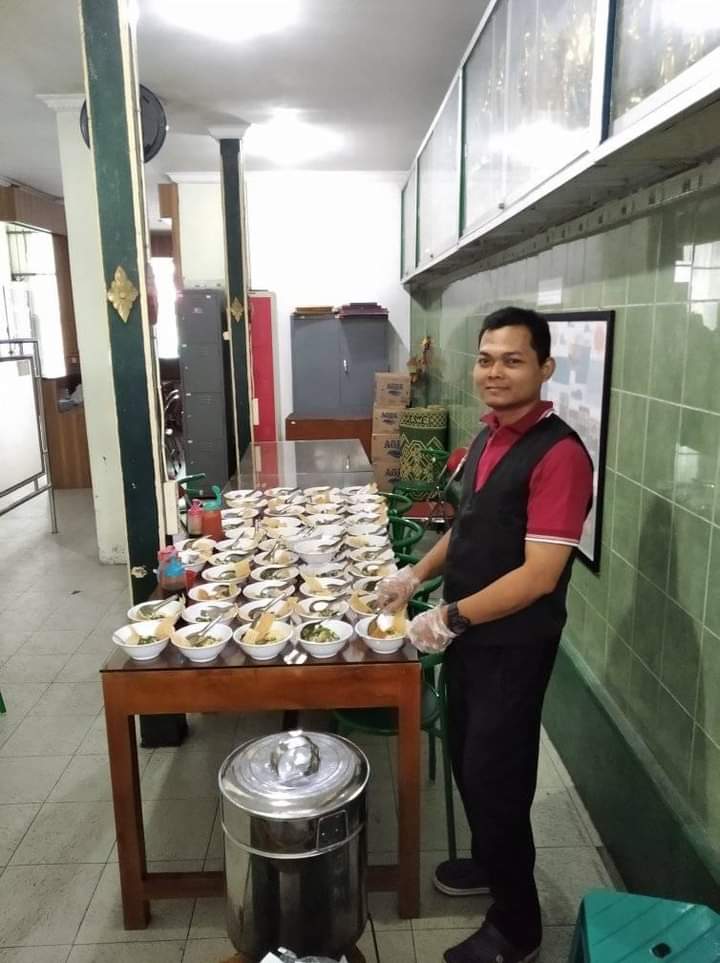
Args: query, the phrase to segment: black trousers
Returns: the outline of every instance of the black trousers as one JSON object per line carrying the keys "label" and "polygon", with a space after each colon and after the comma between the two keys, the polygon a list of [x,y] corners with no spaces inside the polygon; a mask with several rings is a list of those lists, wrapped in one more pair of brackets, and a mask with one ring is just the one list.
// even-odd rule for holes
{"label": "black trousers", "polygon": [[472,857],[486,876],[494,901],[487,918],[506,938],[521,948],[535,948],[542,939],[540,907],[534,878],[535,850],[530,818],[531,806],[536,789],[542,705],[557,651],[557,641],[539,643],[535,646],[476,646],[459,640],[448,648],[446,666],[450,750],[453,772],[465,809],[472,836]]}

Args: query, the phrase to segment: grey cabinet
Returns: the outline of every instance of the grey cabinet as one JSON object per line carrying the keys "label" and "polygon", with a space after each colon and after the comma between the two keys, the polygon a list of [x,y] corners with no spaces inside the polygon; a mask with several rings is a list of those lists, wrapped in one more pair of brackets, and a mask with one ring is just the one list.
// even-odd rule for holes
{"label": "grey cabinet", "polygon": [[187,290],[182,292],[177,304],[180,373],[182,386],[184,438],[187,474],[206,473],[207,481],[203,484],[209,494],[211,485],[224,486],[229,478],[229,434],[228,401],[226,390],[227,351],[223,335],[225,314],[223,293],[215,290]]}
{"label": "grey cabinet", "polygon": [[385,318],[361,317],[340,319],[332,315],[312,317],[296,317],[292,319],[293,410],[296,416],[320,415],[336,417],[344,415],[361,416],[371,414],[374,395],[374,376],[377,371],[388,371],[388,322]]}

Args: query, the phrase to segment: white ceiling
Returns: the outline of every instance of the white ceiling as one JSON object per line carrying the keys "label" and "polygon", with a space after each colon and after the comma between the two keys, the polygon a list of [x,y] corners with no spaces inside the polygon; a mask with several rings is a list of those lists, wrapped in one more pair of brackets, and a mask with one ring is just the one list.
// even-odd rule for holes
{"label": "white ceiling", "polygon": [[[170,129],[164,148],[147,170],[149,182],[162,180],[167,172],[217,170],[218,146],[207,134],[208,126],[229,125],[241,119],[253,123],[265,122],[276,108],[297,108],[304,120],[324,127],[341,139],[337,151],[308,165],[315,169],[354,170],[406,170],[435,113],[488,0],[301,0],[302,18],[293,27],[243,44],[206,39],[168,24],[161,14],[175,0],[139,0],[139,80],[158,94],[166,107]],[[60,196],[61,182],[54,115],[35,95],[51,93],[75,93],[82,90],[79,25],[76,0],[0,0],[0,176]],[[248,160],[249,169],[273,166]],[[202,11],[208,0],[196,0]],[[246,0],[232,0],[237,7]]]}

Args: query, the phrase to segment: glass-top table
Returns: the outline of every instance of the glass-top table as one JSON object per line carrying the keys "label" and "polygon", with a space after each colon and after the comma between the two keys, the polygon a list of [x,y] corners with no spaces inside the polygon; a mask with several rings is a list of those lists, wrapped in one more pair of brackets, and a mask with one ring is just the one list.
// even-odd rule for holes
{"label": "glass-top table", "polygon": [[361,443],[356,439],[339,439],[335,440],[262,442],[250,445],[241,461],[237,479],[237,488],[269,488],[283,486],[304,488],[320,485],[343,487],[368,484],[374,480],[372,468]]}

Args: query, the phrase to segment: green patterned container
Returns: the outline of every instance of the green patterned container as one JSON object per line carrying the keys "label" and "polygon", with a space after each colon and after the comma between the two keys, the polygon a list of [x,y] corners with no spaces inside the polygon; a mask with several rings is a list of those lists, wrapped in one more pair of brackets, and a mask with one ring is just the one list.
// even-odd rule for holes
{"label": "green patterned container", "polygon": [[[401,482],[420,483],[422,487],[433,485],[442,467],[428,455],[428,449],[446,449],[448,434],[448,410],[440,406],[411,408],[403,412],[400,423],[400,442],[401,446],[400,475]],[[422,498],[422,492],[417,496]]]}

